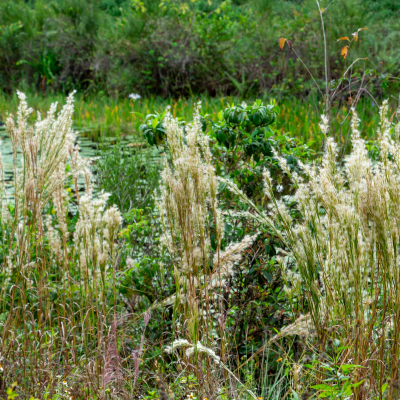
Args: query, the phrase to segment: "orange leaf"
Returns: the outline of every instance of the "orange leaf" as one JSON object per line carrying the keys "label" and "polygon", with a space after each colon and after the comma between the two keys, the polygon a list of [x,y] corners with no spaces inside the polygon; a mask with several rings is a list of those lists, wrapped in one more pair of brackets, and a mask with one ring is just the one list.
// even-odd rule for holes
{"label": "orange leaf", "polygon": [[349,41],[351,40],[347,37],[341,37],[343,38],[339,38],[337,41],[345,40]]}
{"label": "orange leaf", "polygon": [[349,46],[346,46],[342,49],[341,54],[342,55],[345,60],[348,54]]}
{"label": "orange leaf", "polygon": [[287,39],[283,38],[280,38],[278,41],[280,47],[282,50]]}
{"label": "orange leaf", "polygon": [[368,28],[359,28],[357,31],[357,32],[351,34],[354,36],[354,37],[357,42],[358,40],[358,31],[359,32],[363,30],[368,30]]}
{"label": "orange leaf", "polygon": [[293,49],[293,45],[291,41],[285,38],[281,38],[277,40],[279,41],[278,42],[281,49],[283,49],[283,48],[285,44],[286,42],[288,46],[291,50]]}

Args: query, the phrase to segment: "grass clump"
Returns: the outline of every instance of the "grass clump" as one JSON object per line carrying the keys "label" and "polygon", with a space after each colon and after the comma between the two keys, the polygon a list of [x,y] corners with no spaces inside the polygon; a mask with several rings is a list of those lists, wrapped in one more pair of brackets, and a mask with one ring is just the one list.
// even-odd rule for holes
{"label": "grass clump", "polygon": [[[297,362],[303,367],[296,377],[297,385],[292,388],[299,393],[305,392],[310,385],[324,397],[365,399],[382,398],[394,399],[398,397],[399,319],[399,255],[398,240],[399,190],[400,124],[391,123],[387,117],[388,105],[386,100],[380,109],[381,122],[377,134],[379,154],[375,159],[369,158],[365,142],[361,137],[358,114],[352,109],[351,130],[352,149],[341,165],[338,161],[338,147],[332,138],[328,137],[321,165],[301,164],[302,175],[290,170],[285,159],[274,153],[282,169],[291,179],[296,191],[294,196],[295,206],[289,207],[276,196],[271,176],[266,169],[264,176],[265,195],[271,200],[269,212],[260,211],[253,215],[256,220],[272,229],[284,245],[278,260],[285,283],[285,290],[294,315],[308,315],[299,319],[307,322],[296,327],[294,333],[304,338],[303,351]],[[254,206],[234,185],[229,184],[232,190],[251,206]],[[328,133],[327,118],[321,121],[322,130]],[[340,380],[334,371],[346,374],[346,380]]]}
{"label": "grass clump", "polygon": [[[19,380],[21,397],[37,394],[39,388],[42,395],[55,395],[62,389],[64,380],[72,395],[83,394],[82,389],[91,379],[95,379],[95,391],[99,391],[102,359],[105,355],[105,346],[115,298],[116,239],[123,219],[116,207],[106,207],[108,194],[103,193],[94,198],[92,177],[88,163],[79,156],[79,149],[75,143],[75,134],[72,129],[73,95],[69,96],[65,105],[57,116],[57,103],[52,105],[45,119],[39,114],[33,126],[28,122],[33,109],[28,108],[24,93],[18,93],[20,101],[16,123],[10,114],[6,121],[6,130],[12,139],[14,160],[14,203],[4,202],[4,180],[2,184],[0,301],[1,329],[0,353],[2,358],[1,390],[5,390],[4,383]],[[85,183],[85,192],[80,194],[73,191],[79,176],[83,176]]]}

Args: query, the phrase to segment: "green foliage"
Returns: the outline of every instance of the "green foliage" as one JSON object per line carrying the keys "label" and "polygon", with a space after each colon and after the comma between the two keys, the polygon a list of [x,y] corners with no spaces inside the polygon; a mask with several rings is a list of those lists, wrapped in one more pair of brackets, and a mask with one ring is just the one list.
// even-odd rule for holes
{"label": "green foliage", "polygon": [[[268,168],[274,175],[280,185],[288,182],[287,177],[281,173],[274,158],[273,149],[280,152],[286,159],[291,170],[298,170],[297,159],[309,159],[314,154],[310,147],[312,143],[303,144],[297,139],[274,129],[280,110],[273,102],[266,106],[261,100],[257,100],[250,106],[243,102],[241,105],[229,104],[214,115],[205,114],[200,117],[203,125],[203,131],[207,131],[212,141],[212,148],[218,175],[228,176],[236,182],[256,202],[261,200],[263,196],[260,185],[264,168]],[[162,122],[165,114],[148,114],[140,128],[149,145],[168,146],[165,142],[165,132]],[[181,119],[180,124],[184,128],[186,123]],[[230,197],[229,191],[225,191],[226,196]]]}
{"label": "green foliage", "polygon": [[109,200],[110,204],[116,204],[121,211],[126,212],[132,209],[147,208],[154,208],[154,203],[153,194],[158,185],[159,171],[160,167],[155,158],[148,152],[142,149],[140,145],[137,147],[132,147],[118,142],[112,145],[106,143],[102,145],[98,160],[96,165],[97,179],[99,187],[112,194]]}
{"label": "green foliage", "polygon": [[124,241],[124,246],[122,252],[124,261],[127,265],[125,272],[121,279],[120,291],[122,295],[129,299],[139,296],[148,300],[137,306],[141,308],[152,304],[156,301],[160,301],[170,295],[174,292],[174,285],[171,265],[169,257],[162,250],[160,246],[161,225],[158,213],[152,208],[149,207],[145,209],[132,209],[124,215],[125,227],[121,232],[120,236]]}
{"label": "green foliage", "polygon": [[[209,135],[215,139],[213,148],[217,166],[217,170],[220,174],[228,176],[238,183],[241,188],[257,202],[264,196],[260,190],[260,184],[264,168],[268,168],[272,172],[278,173],[272,150],[281,151],[287,158],[287,162],[293,169],[297,168],[297,157],[307,158],[312,154],[311,150],[299,141],[275,130],[273,126],[276,122],[280,110],[274,103],[265,106],[261,100],[257,100],[252,106],[247,106],[246,102],[236,106],[232,104],[218,113],[219,122],[213,123]],[[283,183],[284,176],[282,175],[277,179],[279,184]]]}
{"label": "green foliage", "polygon": [[[150,114],[145,117],[144,123],[140,126],[140,130],[143,134],[146,139],[151,146],[158,145],[162,144],[165,139],[165,130],[162,125],[162,121],[164,117],[165,113],[161,115],[157,113],[155,114]],[[138,115],[143,118],[143,114]]]}
{"label": "green foliage", "polygon": [[[297,96],[299,92],[307,97],[313,89],[310,76],[293,52],[280,50],[276,42],[282,36],[290,39],[297,52],[309,67],[318,82],[323,82],[323,49],[319,36],[314,33],[320,30],[320,20],[313,0],[276,2],[268,0],[223,1],[219,0],[180,1],[176,0],[110,0],[94,1],[60,0],[42,1],[4,0],[0,5],[0,55],[0,88],[8,92],[21,85],[45,92],[79,90],[96,93],[100,91],[115,96],[124,96],[135,91],[144,94],[170,96],[191,95],[195,93],[253,96],[272,90],[275,97],[283,91]],[[340,78],[347,64],[340,56],[340,47],[334,40],[365,25],[369,27],[368,34],[351,49],[353,57],[369,57],[369,66],[379,74],[383,73],[395,74],[398,69],[398,31],[396,27],[398,8],[396,1],[386,0],[385,6],[374,0],[338,0],[332,4],[326,12],[330,22],[327,27],[332,44],[329,48],[330,69],[333,80]],[[327,6],[328,1],[321,1],[321,7]]]}
{"label": "green foliage", "polygon": [[247,106],[246,102],[236,106],[232,104],[223,110],[222,115],[219,114],[220,123],[214,124],[212,128],[213,134],[217,139],[218,143],[228,149],[234,148],[238,142],[243,146],[244,153],[247,158],[252,157],[258,162],[262,156],[272,155],[270,144],[266,139],[271,130],[267,128],[276,121],[279,108],[273,105],[264,106],[261,100],[257,100],[252,106]]}
{"label": "green foliage", "polygon": [[315,359],[311,364],[307,364],[306,367],[313,371],[316,376],[318,371],[323,371],[321,383],[311,386],[311,388],[318,392],[318,398],[337,399],[344,399],[353,394],[359,386],[365,382],[365,379],[354,382],[354,378],[358,369],[366,368],[360,365],[349,364],[340,362],[341,355],[349,348],[345,346],[339,346],[341,342],[337,339],[333,341],[333,356],[327,356],[327,361],[322,362]]}

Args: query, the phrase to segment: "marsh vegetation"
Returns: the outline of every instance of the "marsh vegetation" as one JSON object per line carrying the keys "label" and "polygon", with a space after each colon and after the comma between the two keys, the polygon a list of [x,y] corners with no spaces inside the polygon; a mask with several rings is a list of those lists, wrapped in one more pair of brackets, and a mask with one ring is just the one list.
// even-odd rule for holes
{"label": "marsh vegetation", "polygon": [[0,8],[0,59],[0,289],[0,397],[10,399],[273,400],[326,398],[368,400],[400,398],[400,115],[396,18],[400,10],[397,1],[315,0],[273,2],[268,0],[218,1],[95,1],[55,0],[48,4],[37,1],[4,1]]}

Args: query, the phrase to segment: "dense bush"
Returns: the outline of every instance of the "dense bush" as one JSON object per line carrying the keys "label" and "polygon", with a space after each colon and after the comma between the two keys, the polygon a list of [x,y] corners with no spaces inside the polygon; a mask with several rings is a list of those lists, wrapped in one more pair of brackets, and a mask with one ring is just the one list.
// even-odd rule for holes
{"label": "dense bush", "polygon": [[[251,95],[272,89],[278,91],[283,88],[290,93],[308,93],[310,89],[310,77],[293,52],[280,49],[276,42],[279,37],[288,38],[318,81],[323,78],[323,49],[320,31],[320,21],[315,2],[311,0],[295,1],[248,0],[240,1],[200,0],[196,1],[160,0],[104,0],[100,1],[54,0],[50,2],[13,0],[4,0],[0,6],[0,88],[8,92],[22,84],[34,89],[67,91],[74,88],[89,92],[102,92],[119,96],[136,91],[142,94],[159,94],[164,96],[189,95],[194,93]],[[357,57],[369,57],[368,65],[379,72],[392,73],[398,71],[398,31],[395,25],[400,13],[398,2],[387,0],[384,5],[380,1],[338,0],[325,12],[329,42],[330,73],[333,78],[338,78],[348,62],[339,57],[341,46],[335,39],[349,35],[361,27],[369,26],[369,30],[351,50],[351,61]],[[323,1],[321,7],[326,6],[327,1]]]}
{"label": "dense bush", "polygon": [[[244,102],[238,105],[228,104],[217,112],[217,116],[205,114],[201,115],[202,130],[208,133],[217,173],[220,176],[228,177],[236,182],[244,192],[248,194],[256,203],[262,200],[264,195],[260,186],[263,171],[266,167],[278,182],[277,191],[287,194],[290,190],[288,186],[289,180],[279,169],[273,153],[273,149],[279,149],[286,159],[292,170],[298,170],[298,159],[307,160],[312,159],[313,153],[309,146],[313,143],[304,144],[300,140],[281,133],[276,127],[279,111],[279,107],[273,102],[266,106],[261,100],[256,100],[251,106]],[[139,128],[150,145],[164,146],[168,149],[165,130],[163,123],[164,114],[148,114]],[[179,119],[179,123],[185,130],[187,126],[183,119]]]}

